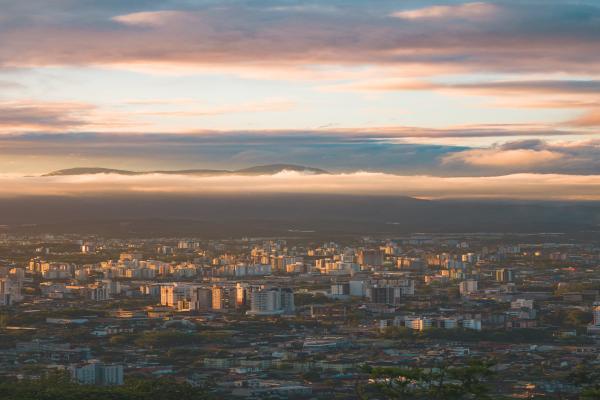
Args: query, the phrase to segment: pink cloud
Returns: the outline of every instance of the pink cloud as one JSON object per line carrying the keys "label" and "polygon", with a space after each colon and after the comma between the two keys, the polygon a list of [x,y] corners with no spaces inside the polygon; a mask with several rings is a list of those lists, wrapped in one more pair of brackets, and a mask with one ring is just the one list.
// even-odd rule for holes
{"label": "pink cloud", "polygon": [[582,127],[600,127],[600,109],[593,109],[576,118],[569,121],[565,122],[565,125],[575,126]]}
{"label": "pink cloud", "polygon": [[95,108],[93,105],[75,102],[49,102],[27,101],[6,101],[0,103],[0,132],[5,131],[11,132],[18,131],[44,130],[55,131],[68,130],[74,128],[78,128],[86,125],[89,117]]}
{"label": "pink cloud", "polygon": [[377,65],[411,70],[421,66],[427,69],[451,68],[466,71],[550,71],[599,73],[598,40],[593,23],[595,9],[587,8],[580,12],[589,12],[589,20],[567,18],[575,4],[544,7],[528,4],[492,4],[478,2],[452,6],[436,6],[417,10],[399,11],[391,18],[388,12],[365,13],[360,9],[319,13],[277,12],[259,7],[230,5],[191,11],[171,10],[133,12],[110,17],[85,26],[71,23],[50,23],[42,19],[33,24],[9,24],[0,31],[0,65],[13,66],[78,65],[158,65],[172,65],[202,67],[223,66],[240,71],[263,68],[299,71],[303,66],[322,65],[351,66]]}
{"label": "pink cloud", "polygon": [[519,149],[507,149],[491,148],[489,149],[477,149],[469,150],[449,155],[444,158],[445,163],[455,162],[459,161],[466,164],[477,167],[503,167],[516,168],[539,166],[557,161],[564,156],[560,153],[547,150]]}

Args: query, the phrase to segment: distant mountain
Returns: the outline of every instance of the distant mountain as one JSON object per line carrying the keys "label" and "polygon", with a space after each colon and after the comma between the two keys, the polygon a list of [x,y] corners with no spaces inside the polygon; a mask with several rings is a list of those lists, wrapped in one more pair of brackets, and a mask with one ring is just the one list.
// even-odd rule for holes
{"label": "distant mountain", "polygon": [[65,169],[54,171],[42,176],[66,176],[79,175],[102,174],[135,175],[160,174],[187,175],[201,175],[205,176],[218,175],[272,175],[284,171],[292,171],[309,173],[314,174],[326,174],[330,173],[322,169],[290,164],[272,164],[268,165],[255,166],[237,170],[223,170],[201,169],[175,170],[133,171],[116,169],[89,167],[85,167]]}
{"label": "distant mountain", "polygon": [[102,168],[96,168],[93,167],[89,168],[75,168],[65,169],[54,171],[42,176],[51,176],[74,175],[101,174],[103,173],[108,174],[131,175],[137,175],[138,173],[131,171],[114,169]]}
{"label": "distant mountain", "polygon": [[275,174],[285,170],[286,171],[292,171],[309,173],[318,174],[329,174],[329,172],[321,169],[303,166],[299,165],[287,164],[272,164],[268,165],[264,165],[251,167],[234,171],[233,173],[241,174],[254,175],[271,174]]}

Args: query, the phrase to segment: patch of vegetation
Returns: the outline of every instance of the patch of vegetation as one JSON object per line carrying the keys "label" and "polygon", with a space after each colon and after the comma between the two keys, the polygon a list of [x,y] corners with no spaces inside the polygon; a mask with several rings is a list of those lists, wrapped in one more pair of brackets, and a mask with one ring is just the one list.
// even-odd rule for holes
{"label": "patch of vegetation", "polygon": [[38,380],[26,380],[18,381],[6,379],[0,380],[0,397],[5,400],[79,400],[83,399],[90,400],[143,400],[150,399],[173,400],[199,400],[211,398],[204,389],[192,387],[191,385],[163,379],[153,380],[127,380],[123,386],[103,387],[99,386],[79,385],[71,381],[67,375],[58,375],[48,376]]}

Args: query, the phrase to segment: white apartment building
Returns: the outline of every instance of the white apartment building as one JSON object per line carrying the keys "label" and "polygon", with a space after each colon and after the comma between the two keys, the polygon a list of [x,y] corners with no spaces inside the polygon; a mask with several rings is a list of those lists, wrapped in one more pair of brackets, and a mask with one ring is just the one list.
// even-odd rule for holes
{"label": "white apartment building", "polygon": [[293,290],[288,288],[267,288],[251,292],[251,310],[247,312],[250,315],[268,315],[291,314],[295,311],[294,298]]}
{"label": "white apartment building", "polygon": [[77,382],[81,384],[90,385],[113,386],[123,384],[123,366],[118,364],[106,364],[98,362],[93,362],[80,366],[75,366],[71,368],[71,377]]}

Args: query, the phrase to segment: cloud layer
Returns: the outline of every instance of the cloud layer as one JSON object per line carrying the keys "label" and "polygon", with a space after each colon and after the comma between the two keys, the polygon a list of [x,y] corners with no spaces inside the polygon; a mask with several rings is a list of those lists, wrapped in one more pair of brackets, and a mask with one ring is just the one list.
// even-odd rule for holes
{"label": "cloud layer", "polygon": [[[452,97],[467,94],[501,98],[502,107],[517,109],[521,107],[579,110],[579,116],[573,115],[561,121],[543,116],[553,122],[579,129],[597,128],[600,63],[600,6],[595,1],[483,1],[479,2],[439,1],[403,2],[380,0],[348,2],[333,0],[324,5],[319,1],[232,0],[192,2],[181,0],[160,0],[88,2],[30,0],[26,2],[1,2],[4,17],[0,19],[0,73],[18,70],[43,71],[57,67],[83,69],[103,68],[91,78],[105,79],[108,70],[126,70],[161,75],[231,74],[245,79],[280,80],[288,85],[285,94],[296,91],[293,81],[303,81],[307,90],[343,90],[355,92],[357,103],[362,91],[389,92],[420,91]],[[207,104],[195,110],[178,107],[163,110],[125,109],[106,118],[92,92],[83,103],[98,108],[98,114],[81,120],[81,116],[40,116],[41,110],[26,121],[7,126],[14,132],[41,130],[40,119],[50,131],[62,126],[66,130],[92,122],[97,126],[102,120],[121,119],[120,127],[137,125],[138,131],[155,128],[158,120],[187,118],[187,128],[198,127],[208,116],[286,111],[286,120],[295,121],[285,128],[320,114],[318,105],[308,112],[301,107],[295,111],[297,99],[279,99],[279,105],[237,87],[233,96],[228,88],[215,93],[235,97],[220,104]],[[14,93],[8,101],[45,103],[46,108],[74,101],[58,101],[52,106],[47,99],[17,98]],[[35,95],[56,98],[61,88],[45,94],[34,81]],[[75,92],[77,83],[68,75],[59,77],[60,85],[72,85]],[[389,119],[401,108],[388,99]],[[299,97],[312,105],[316,99],[303,92]],[[20,84],[1,79],[0,86]],[[339,104],[328,102],[333,112]],[[164,87],[157,99],[165,95]],[[131,92],[141,89],[132,85]],[[382,118],[378,112],[372,119]]]}
{"label": "cloud layer", "polygon": [[553,173],[558,172],[576,174],[596,174],[600,169],[600,141],[550,143],[534,139],[510,142],[481,149],[471,149],[450,154],[443,157],[442,163],[451,168],[461,169],[478,168],[481,174],[496,174],[520,172]]}
{"label": "cloud layer", "polygon": [[[490,176],[520,173],[566,174],[577,175],[600,175],[600,140],[568,140],[559,135],[552,141],[537,139],[511,139],[511,131],[497,128],[448,131],[406,129],[365,131],[337,131],[211,132],[188,134],[106,134],[92,133],[70,134],[36,134],[0,136],[0,168],[5,171],[33,174],[41,174],[59,169],[77,167],[106,167],[135,170],[166,170],[199,168],[218,169],[237,169],[257,165],[281,163],[291,163],[326,169],[335,172],[354,172],[358,171],[385,172],[400,175],[471,176]],[[502,142],[486,146],[468,146],[449,144],[436,144],[435,141],[452,137],[459,142],[472,138],[471,133],[478,136],[491,135],[490,140]]]}
{"label": "cloud layer", "polygon": [[105,176],[53,179],[3,177],[8,193],[38,192],[75,195],[86,191],[135,191],[216,192],[231,190],[386,193],[431,197],[485,196],[533,197],[556,191],[564,198],[596,198],[600,163],[600,3],[591,0],[419,1],[371,0],[367,1],[259,0],[15,1],[0,1],[0,174],[38,174],[71,167],[107,167],[136,170],[165,170],[199,168],[233,169],[273,163],[294,163],[331,170],[336,174],[324,178],[292,175],[243,179],[235,177],[212,179],[155,176],[143,178]]}
{"label": "cloud layer", "polygon": [[378,173],[359,172],[350,174],[310,175],[293,172],[284,172],[271,176],[233,176],[201,177],[162,175],[126,176],[106,174],[65,177],[34,177],[0,176],[0,183],[3,188],[2,197],[41,195],[93,196],[103,194],[115,194],[124,195],[136,193],[159,194],[190,194],[204,196],[215,194],[281,193],[317,193],[367,195],[398,195],[425,198],[497,198],[563,200],[600,200],[600,175],[588,176],[577,176],[529,174],[521,174],[493,177],[465,177],[459,178],[423,176],[402,176]]}
{"label": "cloud layer", "polygon": [[6,14],[13,17],[0,25],[0,64],[16,66],[29,65],[141,63],[221,64],[242,63],[265,65],[350,63],[355,64],[377,63],[403,65],[435,64],[490,71],[576,71],[599,72],[598,61],[600,32],[598,25],[600,10],[593,2],[548,2],[541,5],[534,1],[435,5],[398,10],[400,3],[381,0],[351,3],[334,1],[321,8],[321,2],[290,1],[284,8],[277,1],[197,2],[151,1],[98,4],[87,2],[77,3],[61,0],[52,3],[36,1],[6,5]]}

